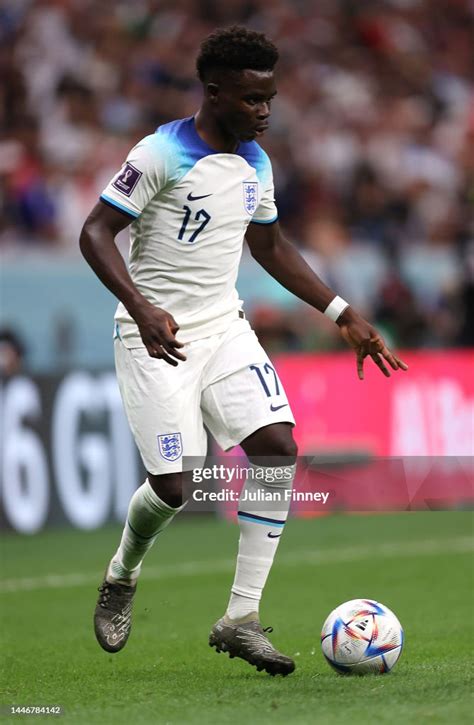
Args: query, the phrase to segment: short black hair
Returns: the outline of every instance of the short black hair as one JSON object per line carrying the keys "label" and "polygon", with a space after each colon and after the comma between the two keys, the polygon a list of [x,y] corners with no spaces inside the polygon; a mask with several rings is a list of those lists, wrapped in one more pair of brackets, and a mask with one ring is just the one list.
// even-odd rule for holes
{"label": "short black hair", "polygon": [[199,78],[203,82],[211,70],[220,70],[239,71],[247,69],[261,71],[272,71],[279,57],[277,47],[262,33],[249,30],[242,26],[235,25],[228,28],[217,29],[201,42],[200,50],[196,63]]}

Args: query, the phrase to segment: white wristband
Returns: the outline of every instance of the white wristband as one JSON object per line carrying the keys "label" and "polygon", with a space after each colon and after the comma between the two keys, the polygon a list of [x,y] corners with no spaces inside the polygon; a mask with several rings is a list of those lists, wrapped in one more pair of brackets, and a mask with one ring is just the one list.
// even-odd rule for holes
{"label": "white wristband", "polygon": [[332,321],[336,322],[342,313],[349,307],[349,303],[347,302],[339,296],[336,296],[330,303],[325,310],[324,314],[329,317]]}

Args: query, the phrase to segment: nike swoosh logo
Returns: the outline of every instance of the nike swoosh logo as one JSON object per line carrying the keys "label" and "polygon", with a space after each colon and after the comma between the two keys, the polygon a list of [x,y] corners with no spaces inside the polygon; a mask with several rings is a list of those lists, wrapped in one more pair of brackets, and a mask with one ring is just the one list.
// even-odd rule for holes
{"label": "nike swoosh logo", "polygon": [[270,406],[270,410],[273,412],[275,412],[287,406],[289,404],[278,405],[280,406],[274,406],[272,403]]}
{"label": "nike swoosh logo", "polygon": [[280,534],[275,534],[269,533],[266,535],[270,538],[278,538],[282,535]]}
{"label": "nike swoosh logo", "polygon": [[192,201],[199,200],[211,196],[212,194],[201,195],[197,196],[193,196],[191,192],[187,195],[187,200]]}

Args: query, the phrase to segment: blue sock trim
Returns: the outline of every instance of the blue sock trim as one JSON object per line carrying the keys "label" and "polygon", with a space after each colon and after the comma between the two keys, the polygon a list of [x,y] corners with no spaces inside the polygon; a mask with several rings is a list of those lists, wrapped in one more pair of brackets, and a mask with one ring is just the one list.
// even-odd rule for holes
{"label": "blue sock trim", "polygon": [[272,526],[281,528],[285,525],[286,521],[278,520],[270,518],[247,513],[242,511],[238,511],[238,518],[243,520],[247,520],[254,523],[258,523]]}

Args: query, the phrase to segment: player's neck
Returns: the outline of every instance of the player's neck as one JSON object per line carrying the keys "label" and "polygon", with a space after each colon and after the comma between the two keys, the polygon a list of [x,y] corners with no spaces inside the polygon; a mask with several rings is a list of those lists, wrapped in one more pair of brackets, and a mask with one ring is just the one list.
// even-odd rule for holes
{"label": "player's neck", "polygon": [[211,115],[202,107],[195,115],[195,127],[197,132],[204,142],[215,151],[223,153],[235,153],[239,145],[239,141],[236,137],[228,135],[218,124],[215,118]]}

